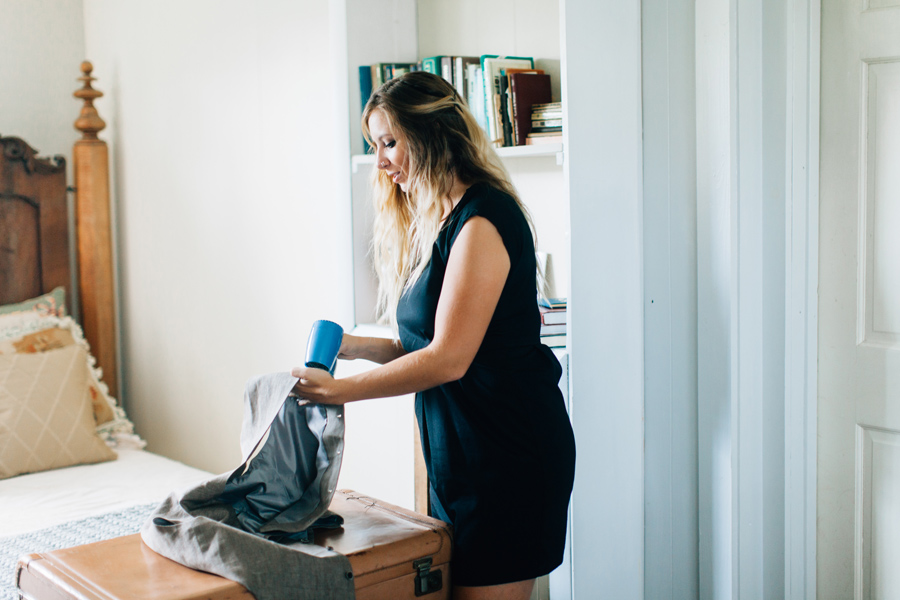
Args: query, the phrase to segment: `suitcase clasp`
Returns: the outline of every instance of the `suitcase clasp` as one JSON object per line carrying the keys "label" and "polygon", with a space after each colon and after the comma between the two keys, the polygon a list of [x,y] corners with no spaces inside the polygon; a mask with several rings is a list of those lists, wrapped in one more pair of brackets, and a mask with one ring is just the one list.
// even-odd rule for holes
{"label": "suitcase clasp", "polygon": [[426,557],[413,562],[413,566],[418,572],[415,578],[415,596],[418,597],[438,591],[442,589],[442,571],[438,570],[434,571],[430,571],[432,564],[432,557]]}

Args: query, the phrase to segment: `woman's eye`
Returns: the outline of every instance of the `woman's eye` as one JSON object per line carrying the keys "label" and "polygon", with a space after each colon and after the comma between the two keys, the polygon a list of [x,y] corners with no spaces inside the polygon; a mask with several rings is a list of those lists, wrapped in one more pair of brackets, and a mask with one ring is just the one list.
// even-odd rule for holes
{"label": "woman's eye", "polygon": [[386,143],[385,142],[385,147],[388,148],[392,148],[396,145],[396,141],[391,141]]}

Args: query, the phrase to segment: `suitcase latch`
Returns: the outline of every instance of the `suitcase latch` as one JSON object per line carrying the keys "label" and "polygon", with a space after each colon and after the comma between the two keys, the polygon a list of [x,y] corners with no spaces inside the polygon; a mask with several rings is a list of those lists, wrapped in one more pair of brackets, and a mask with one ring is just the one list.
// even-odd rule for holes
{"label": "suitcase latch", "polygon": [[415,596],[418,597],[438,591],[442,589],[442,571],[438,570],[431,572],[432,558],[428,557],[413,562],[413,566],[418,572],[415,578]]}

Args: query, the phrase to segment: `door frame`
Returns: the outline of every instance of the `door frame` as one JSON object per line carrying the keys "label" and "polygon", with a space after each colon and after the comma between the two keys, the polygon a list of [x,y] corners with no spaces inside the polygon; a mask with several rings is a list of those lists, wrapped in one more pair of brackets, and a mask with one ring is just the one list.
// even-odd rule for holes
{"label": "door frame", "polygon": [[817,303],[818,273],[820,65],[820,33],[821,11],[820,0],[792,0],[788,7],[787,48],[788,68],[786,142],[786,254],[785,357],[785,598],[814,600],[816,596],[816,483],[817,461]]}

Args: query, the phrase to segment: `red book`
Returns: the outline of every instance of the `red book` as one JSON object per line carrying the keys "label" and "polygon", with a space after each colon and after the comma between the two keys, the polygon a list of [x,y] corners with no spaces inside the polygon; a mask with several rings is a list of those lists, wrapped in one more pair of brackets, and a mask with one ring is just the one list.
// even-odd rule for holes
{"label": "red book", "polygon": [[551,103],[551,93],[550,76],[546,74],[526,73],[511,73],[509,77],[512,110],[516,136],[515,145],[525,145],[527,136],[531,131],[531,108],[533,104]]}
{"label": "red book", "polygon": [[541,321],[544,326],[561,324],[565,325],[567,321],[567,312],[566,308],[551,309],[541,306],[539,308],[541,315]]}

